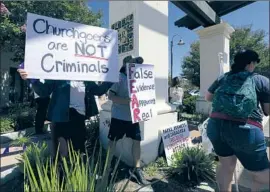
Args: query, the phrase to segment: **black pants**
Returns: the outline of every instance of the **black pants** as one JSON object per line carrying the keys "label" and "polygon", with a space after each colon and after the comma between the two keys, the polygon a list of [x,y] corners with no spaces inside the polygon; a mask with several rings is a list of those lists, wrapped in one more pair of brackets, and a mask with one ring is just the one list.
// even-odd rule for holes
{"label": "black pants", "polygon": [[34,100],[36,100],[37,108],[35,119],[35,130],[37,134],[42,133],[43,133],[44,123],[46,119],[47,115],[48,106],[50,101],[50,97],[47,97],[43,98],[38,98]]}
{"label": "black pants", "polygon": [[52,123],[54,124],[52,128],[52,138],[55,147],[58,147],[58,140],[61,136],[62,137],[68,142],[68,141],[72,143],[74,150],[82,152],[85,152],[86,131],[85,122],[85,116],[78,113],[75,109],[71,108],[69,111],[69,120],[68,122],[64,122]]}

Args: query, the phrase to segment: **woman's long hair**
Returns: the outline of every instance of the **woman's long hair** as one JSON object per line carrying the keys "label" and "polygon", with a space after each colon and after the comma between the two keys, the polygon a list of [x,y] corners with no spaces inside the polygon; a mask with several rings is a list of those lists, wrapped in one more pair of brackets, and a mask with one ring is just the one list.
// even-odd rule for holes
{"label": "woman's long hair", "polygon": [[246,70],[246,66],[250,64],[251,62],[255,62],[259,63],[260,61],[258,53],[252,50],[242,50],[237,53],[234,58],[234,63],[231,67],[231,71],[234,73],[238,73],[239,72],[244,71]]}

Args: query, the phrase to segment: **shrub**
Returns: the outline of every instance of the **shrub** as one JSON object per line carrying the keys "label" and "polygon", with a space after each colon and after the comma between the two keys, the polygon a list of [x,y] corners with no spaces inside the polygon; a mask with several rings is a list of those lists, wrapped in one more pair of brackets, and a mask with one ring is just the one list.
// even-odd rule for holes
{"label": "shrub", "polygon": [[35,108],[32,108],[28,105],[30,104],[18,103],[9,109],[10,118],[11,117],[14,123],[15,131],[16,131],[28,128],[34,126],[34,122],[35,112],[36,112]]}
{"label": "shrub", "polygon": [[20,137],[15,140],[11,142],[11,146],[19,146],[23,147],[34,143],[32,142],[31,137],[25,136],[22,137]]}
{"label": "shrub", "polygon": [[[24,188],[26,192],[31,191],[57,191],[61,192],[66,191],[94,191],[98,192],[115,191],[114,186],[116,175],[117,175],[116,170],[119,163],[119,159],[112,173],[111,179],[109,179],[110,170],[109,167],[110,164],[109,159],[109,152],[107,153],[107,157],[104,164],[102,161],[102,148],[99,149],[98,155],[98,159],[94,159],[95,155],[95,148],[92,157],[89,157],[86,154],[86,158],[79,153],[73,150],[72,146],[69,146],[69,154],[67,158],[60,158],[57,153],[54,161],[50,158],[46,158],[42,160],[37,159],[35,163],[31,163],[30,157],[33,154],[26,153],[24,159],[24,171],[25,177]],[[124,187],[121,191],[125,191]],[[61,161],[58,161],[59,157]]]}
{"label": "shrub", "polygon": [[145,167],[144,170],[146,173],[147,174],[151,177],[155,175],[159,170],[160,172],[163,168],[167,167],[166,159],[164,157],[160,157],[154,162],[152,162]]}
{"label": "shrub", "polygon": [[0,117],[0,124],[1,130],[0,128],[1,133],[0,131],[1,134],[13,131],[14,129],[14,122],[12,118],[8,117]]}
{"label": "shrub", "polygon": [[[37,175],[37,165],[45,165],[46,161],[50,158],[50,153],[46,142],[40,143],[32,143],[31,141],[31,145],[27,140],[26,142],[28,143],[24,143],[21,145],[25,145],[29,144],[24,152],[23,152],[18,160],[19,160],[19,162],[18,166],[21,172],[24,173],[25,162],[28,160],[32,168],[34,174]],[[12,145],[17,144],[18,144],[17,142]]]}
{"label": "shrub", "polygon": [[159,157],[156,162],[157,167],[159,168],[163,168],[168,166],[166,160],[167,159],[163,157]]}
{"label": "shrub", "polygon": [[96,142],[99,137],[99,120],[100,120],[98,116],[95,117],[90,120],[86,122],[86,145],[87,151],[88,151],[92,152],[95,147]]}
{"label": "shrub", "polygon": [[171,168],[169,168],[168,172],[174,179],[178,181],[181,186],[185,189],[190,189],[194,188],[199,185],[200,185],[201,182],[207,182],[212,184],[215,183],[215,162],[213,157],[206,154],[203,149],[199,146],[195,147],[190,147],[184,148],[173,156],[173,164]]}
{"label": "shrub", "polygon": [[198,97],[199,96],[189,96],[191,95],[187,96],[187,97],[183,99],[183,107],[182,112],[186,112],[187,113],[192,114],[196,113],[196,101]]}
{"label": "shrub", "polygon": [[158,168],[155,162],[151,162],[151,163],[147,165],[144,169],[145,173],[151,177],[155,175],[157,173],[158,169]]}

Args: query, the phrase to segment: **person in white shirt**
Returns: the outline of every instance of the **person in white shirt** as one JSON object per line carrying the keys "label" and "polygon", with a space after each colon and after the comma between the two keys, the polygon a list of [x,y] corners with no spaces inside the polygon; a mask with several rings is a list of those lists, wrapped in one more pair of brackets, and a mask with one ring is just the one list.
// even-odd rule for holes
{"label": "person in white shirt", "polygon": [[171,104],[175,105],[178,112],[178,118],[179,120],[180,111],[182,104],[183,97],[184,95],[184,91],[180,86],[180,81],[178,77],[174,77],[172,80],[172,87],[169,88],[169,100]]}
{"label": "person in white shirt", "polygon": [[184,92],[182,88],[180,86],[180,81],[178,77],[174,77],[172,81],[172,87],[170,87],[170,103],[171,103],[178,106],[182,105],[182,103]]}

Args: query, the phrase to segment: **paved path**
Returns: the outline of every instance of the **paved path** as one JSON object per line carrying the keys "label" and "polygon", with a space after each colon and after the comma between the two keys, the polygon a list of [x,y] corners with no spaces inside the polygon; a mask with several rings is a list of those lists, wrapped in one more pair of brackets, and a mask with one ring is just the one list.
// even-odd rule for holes
{"label": "paved path", "polygon": [[[240,185],[245,188],[249,188],[249,190],[252,184],[250,175],[246,169],[245,170],[239,161],[237,163],[237,168],[236,166],[238,181],[239,185]],[[265,185],[264,188],[269,191],[270,191],[269,184],[267,185]],[[269,146],[267,151],[268,155],[268,159],[270,156],[270,150]]]}
{"label": "paved path", "polygon": [[[10,146],[10,143],[6,143],[1,145],[1,159],[0,157],[1,163],[1,172],[5,171],[6,170],[15,166],[19,162],[18,158],[19,158],[21,153],[23,152],[23,148],[22,147],[18,147]],[[50,141],[50,135],[48,134],[43,134],[45,135],[40,135],[31,137],[33,141],[45,141],[47,142],[49,147],[51,146]],[[7,148],[9,145],[9,151],[7,152]],[[4,155],[3,152],[4,152],[5,150],[6,152]]]}

